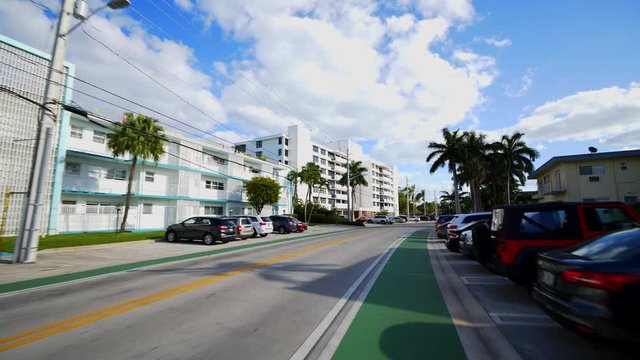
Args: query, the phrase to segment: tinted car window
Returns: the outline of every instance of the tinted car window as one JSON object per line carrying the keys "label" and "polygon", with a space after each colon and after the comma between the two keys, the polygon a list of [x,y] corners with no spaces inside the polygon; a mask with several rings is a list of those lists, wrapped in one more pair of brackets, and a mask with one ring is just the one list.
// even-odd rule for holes
{"label": "tinted car window", "polygon": [[592,208],[585,208],[584,212],[588,229],[592,231],[606,231],[619,230],[632,227],[633,221],[626,212],[622,208],[612,207],[604,207],[600,208],[594,207]]}
{"label": "tinted car window", "polygon": [[196,219],[197,218],[191,218],[186,220],[182,223],[187,225],[194,224],[196,220]]}
{"label": "tinted car window", "polygon": [[520,230],[521,234],[537,234],[552,233],[562,231],[566,223],[566,212],[563,210],[545,210],[543,211],[536,211],[526,212],[522,214],[520,225]]}
{"label": "tinted car window", "polygon": [[490,215],[474,215],[472,216],[468,216],[463,219],[462,223],[465,224],[481,220],[490,218]]}
{"label": "tinted car window", "polygon": [[245,225],[249,224],[249,225],[251,224],[251,220],[247,218],[243,218],[245,219],[242,219],[242,224],[246,224]]}
{"label": "tinted car window", "polygon": [[609,259],[618,260],[640,257],[640,228],[609,234],[595,240],[579,246],[569,253],[594,260],[605,260]]}
{"label": "tinted car window", "polygon": [[230,227],[234,227],[235,226],[235,222],[232,220],[220,220],[218,225]]}

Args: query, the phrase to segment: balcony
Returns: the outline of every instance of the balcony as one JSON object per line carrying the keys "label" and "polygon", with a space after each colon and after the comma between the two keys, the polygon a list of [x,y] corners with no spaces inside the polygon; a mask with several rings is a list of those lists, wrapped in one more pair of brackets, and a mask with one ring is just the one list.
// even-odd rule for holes
{"label": "balcony", "polygon": [[566,193],[567,189],[561,186],[555,186],[554,187],[552,183],[548,183],[544,184],[539,184],[538,187],[538,194],[543,196],[546,195],[553,195],[562,194]]}

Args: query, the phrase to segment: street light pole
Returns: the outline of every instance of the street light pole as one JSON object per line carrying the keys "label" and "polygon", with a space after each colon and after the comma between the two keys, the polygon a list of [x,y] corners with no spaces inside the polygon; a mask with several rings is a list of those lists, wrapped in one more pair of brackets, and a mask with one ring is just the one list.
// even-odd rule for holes
{"label": "street light pole", "polygon": [[[67,39],[70,32],[78,26],[70,27],[76,0],[64,0],[61,10],[51,60],[45,85],[44,106],[41,110],[37,128],[36,143],[32,163],[32,170],[30,176],[25,208],[22,213],[18,235],[16,242],[13,262],[25,262],[30,263],[36,261],[41,221],[40,217],[45,200],[46,188],[49,183],[49,161],[52,150],[54,132],[58,115],[61,111],[59,106],[64,78],[64,60],[67,48]],[[130,5],[129,0],[111,0],[102,9],[108,7],[114,9],[119,9]]]}
{"label": "street light pole", "polygon": [[347,211],[348,221],[350,222],[352,221],[351,206],[350,182],[349,167],[350,163],[349,148],[349,144],[347,141],[347,169],[346,176],[347,180],[346,184],[347,190]]}

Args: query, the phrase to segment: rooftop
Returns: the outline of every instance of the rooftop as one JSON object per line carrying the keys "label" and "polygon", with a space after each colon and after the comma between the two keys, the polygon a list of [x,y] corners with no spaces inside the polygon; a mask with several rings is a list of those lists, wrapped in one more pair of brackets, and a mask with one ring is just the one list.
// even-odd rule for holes
{"label": "rooftop", "polygon": [[529,179],[535,179],[544,172],[555,165],[562,163],[589,160],[598,160],[622,158],[635,157],[640,157],[640,149],[635,150],[619,151],[596,153],[574,155],[560,156],[553,157],[532,173],[529,177]]}

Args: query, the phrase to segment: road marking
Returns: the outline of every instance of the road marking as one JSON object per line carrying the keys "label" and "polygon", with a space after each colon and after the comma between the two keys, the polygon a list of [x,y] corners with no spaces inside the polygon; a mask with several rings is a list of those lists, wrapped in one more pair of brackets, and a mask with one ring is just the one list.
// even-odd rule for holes
{"label": "road marking", "polygon": [[486,276],[461,276],[460,278],[465,285],[510,285],[513,283],[508,279],[503,277],[492,275]]}
{"label": "road marking", "polygon": [[550,327],[559,327],[560,325],[553,321],[549,316],[542,314],[532,314],[510,313],[489,313],[489,315],[496,325],[507,326],[529,326]]}
{"label": "road marking", "polygon": [[172,297],[245,273],[260,268],[297,257],[310,252],[366,236],[373,232],[379,232],[374,230],[360,233],[356,235],[340,238],[307,247],[258,262],[247,265],[243,267],[207,277],[145,296],[124,302],[74,317],[34,329],[1,339],[0,340],[0,352],[24,345],[38,340],[107,318],[133,310]]}
{"label": "road marking", "polygon": [[[398,244],[405,240],[410,234],[405,234],[393,243],[381,254],[372,263],[348,289],[320,323],[312,332],[298,349],[291,357],[290,360],[301,360],[306,359],[321,338],[337,317],[354,293],[360,286],[367,277],[384,258],[385,262],[393,253]],[[352,314],[351,319],[352,320],[364,299],[384,266],[380,266],[374,275],[356,301],[356,303],[349,313]],[[340,341],[346,332],[346,327],[342,329],[345,323],[349,324],[351,321],[345,318],[339,329],[342,333],[336,344],[333,344],[335,336],[329,341],[333,349],[330,354],[334,353]]]}

